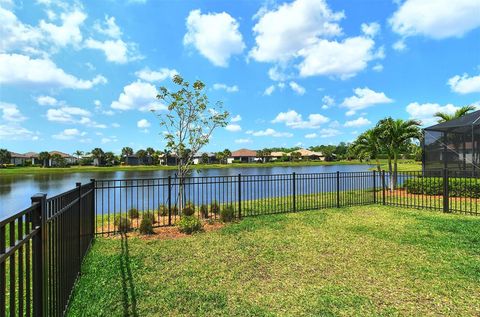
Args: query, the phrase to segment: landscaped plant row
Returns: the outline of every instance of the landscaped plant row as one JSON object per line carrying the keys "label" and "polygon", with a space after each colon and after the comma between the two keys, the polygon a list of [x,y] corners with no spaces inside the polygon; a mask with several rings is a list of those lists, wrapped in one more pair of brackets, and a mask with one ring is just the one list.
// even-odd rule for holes
{"label": "landscaped plant row", "polygon": [[[408,193],[414,194],[437,195],[444,195],[444,181],[442,177],[421,177],[419,178],[414,178],[406,179],[403,186]],[[459,197],[480,198],[480,179],[472,178],[448,178],[448,195],[451,197]]]}

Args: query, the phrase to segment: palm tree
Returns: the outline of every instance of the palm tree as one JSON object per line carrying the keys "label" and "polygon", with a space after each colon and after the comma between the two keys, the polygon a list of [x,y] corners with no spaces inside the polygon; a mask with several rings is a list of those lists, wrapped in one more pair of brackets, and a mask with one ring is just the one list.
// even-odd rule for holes
{"label": "palm tree", "polygon": [[378,159],[378,155],[381,151],[381,145],[378,126],[366,131],[360,135],[358,137],[352,145],[353,152],[363,158],[367,157],[371,159],[375,159],[378,171],[381,171],[380,163]]}
{"label": "palm tree", "polygon": [[2,165],[5,164],[10,164],[11,158],[11,153],[6,149],[0,149],[0,167],[4,166]]}
{"label": "palm tree", "polygon": [[122,161],[124,161],[126,156],[130,156],[134,153],[132,148],[130,147],[123,147],[121,151]]}
{"label": "palm tree", "polygon": [[448,121],[459,118],[467,114],[472,111],[476,110],[476,107],[472,105],[468,106],[464,106],[457,110],[453,114],[449,114],[444,112],[438,112],[434,114],[434,116],[439,118],[438,123],[440,123]]}
{"label": "palm tree", "polygon": [[224,149],[223,153],[224,157],[225,164],[227,163],[228,159],[232,154],[232,152],[228,149]]}
{"label": "palm tree", "polygon": [[136,154],[138,158],[139,164],[144,165],[145,161],[144,160],[146,156],[147,158],[147,152],[145,150],[141,149],[137,151]]}
{"label": "palm tree", "polygon": [[100,148],[94,148],[91,152],[92,157],[96,160],[96,164],[98,165],[102,165],[104,156],[105,156],[104,151]]}
{"label": "palm tree", "polygon": [[39,153],[38,158],[39,160],[43,162],[43,167],[46,167],[47,165],[48,160],[49,162],[50,156],[49,152],[45,151],[43,151]]}
{"label": "palm tree", "polygon": [[[395,190],[397,181],[398,161],[399,155],[401,150],[406,148],[414,138],[418,140],[421,138],[420,123],[418,120],[413,120],[393,119],[389,117],[378,122],[376,129],[378,129],[381,144],[386,148],[388,156],[388,161],[390,176],[390,190]],[[392,167],[392,159],[393,161],[393,170]]]}
{"label": "palm tree", "polygon": [[80,165],[80,160],[81,158],[84,154],[84,152],[79,150],[76,150],[73,154],[73,156],[77,157],[78,165]]}
{"label": "palm tree", "polygon": [[218,152],[214,154],[216,155],[215,156],[216,160],[217,160],[221,163],[223,163],[223,161],[225,157],[225,153],[223,152]]}

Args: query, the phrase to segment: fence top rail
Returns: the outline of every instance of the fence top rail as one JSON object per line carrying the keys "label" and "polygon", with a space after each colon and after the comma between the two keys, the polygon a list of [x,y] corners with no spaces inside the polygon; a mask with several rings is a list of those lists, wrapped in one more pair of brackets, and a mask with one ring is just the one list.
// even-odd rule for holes
{"label": "fence top rail", "polygon": [[37,201],[30,206],[22,211],[19,212],[4,219],[0,221],[0,227],[2,227],[20,218],[26,214],[31,212],[36,209],[39,203]]}

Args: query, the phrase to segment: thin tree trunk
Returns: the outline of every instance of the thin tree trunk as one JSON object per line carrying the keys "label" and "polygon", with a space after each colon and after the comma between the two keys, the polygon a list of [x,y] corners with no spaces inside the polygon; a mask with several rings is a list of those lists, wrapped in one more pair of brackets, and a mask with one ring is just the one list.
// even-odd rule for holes
{"label": "thin tree trunk", "polygon": [[391,191],[393,191],[393,183],[392,166],[392,159],[389,153],[388,161],[389,177],[389,186]]}

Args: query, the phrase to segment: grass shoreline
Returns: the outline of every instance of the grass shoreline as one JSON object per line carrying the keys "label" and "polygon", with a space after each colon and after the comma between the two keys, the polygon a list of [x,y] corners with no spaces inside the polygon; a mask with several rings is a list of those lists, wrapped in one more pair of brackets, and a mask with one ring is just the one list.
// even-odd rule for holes
{"label": "grass shoreline", "polygon": [[[129,171],[146,171],[169,170],[175,170],[177,166],[120,166],[106,167],[84,166],[73,166],[66,168],[19,167],[0,168],[0,176],[7,175],[49,174],[65,174],[91,172],[106,172]],[[358,160],[346,161],[323,162],[317,161],[295,162],[282,162],[252,163],[215,164],[204,164],[194,165],[192,169],[208,169],[241,168],[260,168],[283,167],[319,166],[352,165],[374,165],[374,161],[366,162],[361,162]],[[399,171],[412,171],[421,169],[421,163],[408,160],[399,160]],[[382,169],[387,169],[386,160],[381,160]],[[376,169],[373,166],[371,170]]]}

